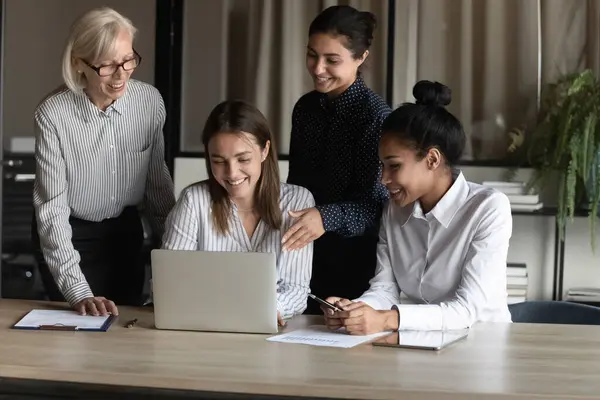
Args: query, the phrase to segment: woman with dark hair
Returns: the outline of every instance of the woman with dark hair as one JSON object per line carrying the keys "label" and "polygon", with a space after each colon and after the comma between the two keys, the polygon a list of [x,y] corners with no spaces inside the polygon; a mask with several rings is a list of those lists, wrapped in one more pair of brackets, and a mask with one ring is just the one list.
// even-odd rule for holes
{"label": "woman with dark hair", "polygon": [[280,182],[278,164],[272,134],[266,119],[256,108],[242,101],[225,101],[215,107],[206,121],[203,133],[203,144],[207,154],[206,161],[209,180],[191,185],[184,189],[174,208],[167,218],[163,243],[163,249],[180,250],[254,252],[271,252],[277,254],[278,282],[277,293],[278,321],[283,326],[283,320],[304,311],[310,282],[313,247],[308,245],[298,252],[284,252],[281,248],[281,237],[293,222],[288,211],[315,206],[313,196],[305,188]]}
{"label": "woman with dark hair", "polygon": [[[381,166],[377,154],[382,122],[391,110],[382,98],[364,84],[360,71],[368,57],[376,22],[372,13],[359,11],[349,6],[334,6],[326,9],[314,19],[310,25],[306,59],[307,69],[313,79],[315,89],[298,100],[293,111],[288,182],[308,188],[315,197],[317,207],[296,210],[290,214],[297,220],[284,237],[284,248],[291,250],[299,249],[316,239],[315,245],[311,291],[318,296],[326,297],[336,292],[351,298],[358,296],[368,287],[368,281],[374,275],[378,223],[382,205],[389,195],[381,182]],[[318,304],[310,302],[307,313],[320,313]]]}
{"label": "woman with dark hair", "polygon": [[[377,253],[378,259],[376,274],[370,283],[370,289],[354,301],[338,297],[329,297],[329,301],[344,309],[340,313],[323,309],[328,326],[333,330],[343,326],[352,334],[367,334],[388,330],[406,329],[419,330],[439,330],[467,328],[477,321],[512,321],[507,302],[506,279],[506,261],[512,229],[512,218],[509,200],[503,193],[465,180],[461,171],[452,167],[460,160],[465,144],[465,135],[460,121],[444,108],[451,102],[450,89],[439,83],[421,81],[412,89],[417,103],[407,103],[392,112],[383,125],[383,135],[380,146],[380,158],[384,164],[383,181],[390,192],[391,200],[384,208]],[[406,299],[399,297],[402,291]]]}

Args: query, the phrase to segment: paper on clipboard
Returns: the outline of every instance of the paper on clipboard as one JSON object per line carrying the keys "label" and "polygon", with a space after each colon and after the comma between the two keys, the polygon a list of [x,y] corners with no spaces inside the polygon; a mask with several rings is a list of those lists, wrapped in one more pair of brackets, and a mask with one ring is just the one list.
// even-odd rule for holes
{"label": "paper on clipboard", "polygon": [[113,318],[111,315],[105,316],[91,316],[89,315],[83,316],[74,311],[66,310],[32,310],[14,325],[13,328],[22,329],[45,329],[68,330],[78,330],[101,331],[107,330],[111,323]]}

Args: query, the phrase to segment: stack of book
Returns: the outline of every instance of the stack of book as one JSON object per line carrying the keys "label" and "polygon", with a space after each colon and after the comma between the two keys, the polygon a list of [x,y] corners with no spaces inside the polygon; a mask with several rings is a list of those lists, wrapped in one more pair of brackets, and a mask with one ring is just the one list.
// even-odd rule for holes
{"label": "stack of book", "polygon": [[508,304],[523,302],[527,300],[528,277],[526,264],[522,263],[509,263],[507,265],[507,289],[508,299],[507,297]]}
{"label": "stack of book", "polygon": [[539,194],[530,192],[527,192],[527,186],[525,182],[515,182],[493,181],[484,181],[482,186],[490,187],[502,192],[507,195],[511,204],[511,209],[514,211],[533,211],[541,209],[543,205],[539,198]]}
{"label": "stack of book", "polygon": [[567,296],[566,300],[576,302],[590,304],[600,303],[600,288],[588,287],[576,287],[574,288],[570,288],[567,292]]}

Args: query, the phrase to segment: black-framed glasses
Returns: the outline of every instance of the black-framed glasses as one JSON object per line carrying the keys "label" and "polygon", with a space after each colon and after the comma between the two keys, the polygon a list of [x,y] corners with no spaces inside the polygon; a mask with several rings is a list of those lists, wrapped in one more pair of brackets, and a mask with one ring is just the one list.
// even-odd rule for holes
{"label": "black-framed glasses", "polygon": [[119,68],[123,68],[124,71],[129,71],[133,70],[139,66],[142,59],[140,55],[134,49],[134,57],[123,62],[119,64],[104,65],[97,67],[82,59],[85,64],[92,69],[101,77],[105,77],[113,75]]}

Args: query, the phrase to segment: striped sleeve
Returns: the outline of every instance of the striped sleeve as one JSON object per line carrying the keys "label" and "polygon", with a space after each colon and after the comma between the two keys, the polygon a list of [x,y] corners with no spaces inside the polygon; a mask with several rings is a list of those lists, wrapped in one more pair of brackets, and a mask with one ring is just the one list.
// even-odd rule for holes
{"label": "striped sleeve", "polygon": [[37,109],[34,117],[36,172],[33,195],[41,247],[45,260],[60,290],[65,298],[72,306],[84,298],[94,296],[79,266],[80,255],[74,248],[71,240],[72,236],[72,230],[69,222],[70,210],[67,199],[67,190],[66,167],[61,151],[56,129],[44,114],[42,110]]}
{"label": "striped sleeve", "polygon": [[156,237],[161,238],[164,232],[165,222],[168,215],[175,203],[174,190],[174,186],[167,167],[164,156],[164,142],[163,129],[166,117],[166,112],[164,102],[161,95],[158,92],[159,101],[153,148],[149,168],[144,199],[144,203],[150,214],[154,230]]}
{"label": "striped sleeve", "polygon": [[[301,313],[306,309],[312,271],[313,245],[313,241],[301,249],[289,251],[282,250],[279,260],[277,298],[278,310],[283,318],[288,318]],[[293,219],[289,216],[288,211],[293,210],[298,210],[315,207],[315,202],[313,196],[307,189],[297,186],[289,185],[292,189],[293,200],[289,204],[290,207],[283,210],[284,223],[281,230],[281,237],[293,223]]]}
{"label": "striped sleeve", "polygon": [[182,192],[176,204],[167,217],[165,224],[165,231],[163,238],[162,248],[172,250],[198,250],[198,231],[199,219],[195,210],[198,206],[197,202],[201,199],[195,199],[191,192],[192,186]]}

